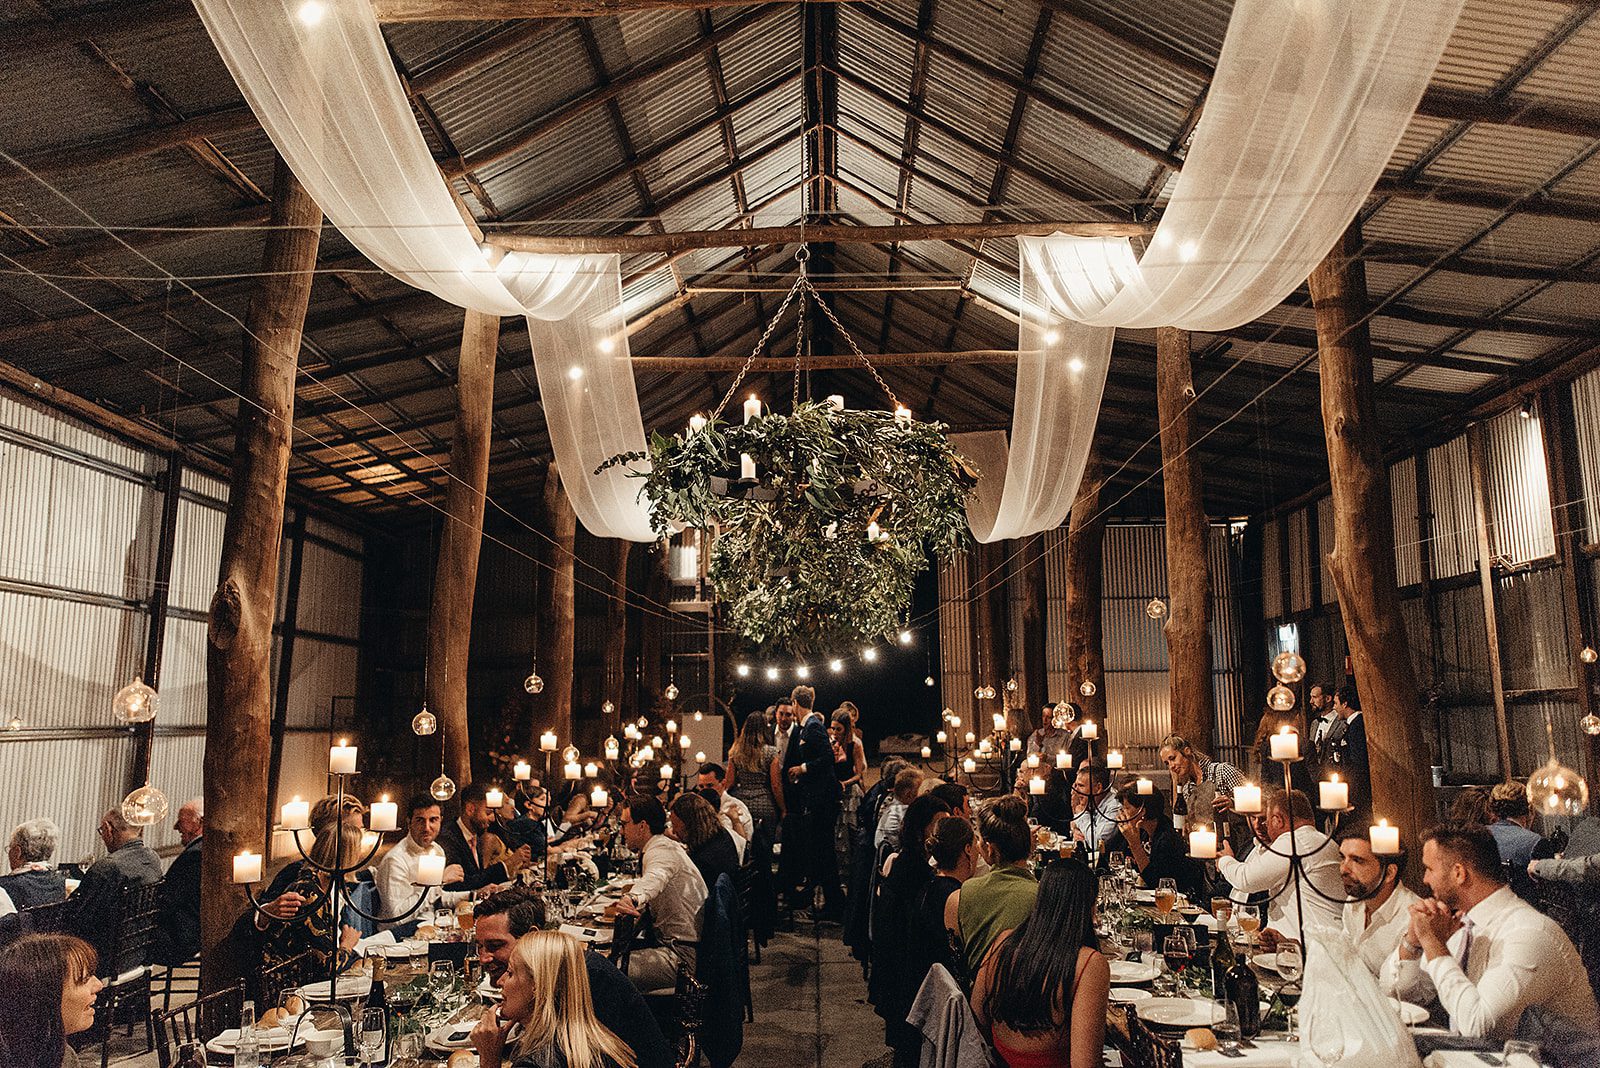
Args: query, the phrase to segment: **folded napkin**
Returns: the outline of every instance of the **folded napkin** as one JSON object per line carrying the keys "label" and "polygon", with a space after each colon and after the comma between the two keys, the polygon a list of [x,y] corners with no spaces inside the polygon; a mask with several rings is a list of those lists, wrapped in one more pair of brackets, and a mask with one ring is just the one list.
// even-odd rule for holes
{"label": "folded napkin", "polygon": [[375,948],[395,944],[396,940],[393,931],[386,929],[375,934],[359,939],[356,945],[356,952],[364,954]]}

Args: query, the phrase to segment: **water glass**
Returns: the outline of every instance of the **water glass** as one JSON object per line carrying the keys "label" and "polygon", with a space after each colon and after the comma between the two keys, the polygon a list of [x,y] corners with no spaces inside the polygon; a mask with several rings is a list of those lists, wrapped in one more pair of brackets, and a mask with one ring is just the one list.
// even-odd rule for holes
{"label": "water glass", "polygon": [[386,1032],[386,1013],[380,1008],[367,1008],[360,1015],[359,1047],[362,1064],[373,1064],[380,1061],[384,1052]]}
{"label": "water glass", "polygon": [[1218,1006],[1220,1014],[1214,1021],[1212,1030],[1218,1040],[1219,1050],[1226,1052],[1237,1050],[1240,1045],[1240,1024],[1236,1005],[1230,1001],[1221,1001]]}
{"label": "water glass", "polygon": [[1330,1066],[1337,1064],[1344,1057],[1345,1047],[1343,1031],[1336,1021],[1325,1021],[1319,1026],[1312,1026],[1309,1042],[1312,1053],[1323,1066]]}

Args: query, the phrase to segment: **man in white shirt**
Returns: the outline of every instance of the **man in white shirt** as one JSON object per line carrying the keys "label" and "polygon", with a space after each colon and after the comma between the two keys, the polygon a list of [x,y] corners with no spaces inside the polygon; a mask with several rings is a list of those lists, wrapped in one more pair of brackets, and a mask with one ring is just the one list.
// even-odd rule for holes
{"label": "man in white shirt", "polygon": [[1353,832],[1340,841],[1341,862],[1339,870],[1346,897],[1361,899],[1345,904],[1341,923],[1345,936],[1372,974],[1379,974],[1386,960],[1394,951],[1410,922],[1409,908],[1419,898],[1399,881],[1406,862],[1406,853],[1380,856],[1373,853],[1369,838]]}
{"label": "man in white shirt", "polygon": [[725,771],[721,765],[714,763],[701,764],[698,772],[697,787],[702,790],[709,788],[716,792],[720,823],[733,836],[742,864],[749,843],[754,834],[754,821],[748,806],[739,798],[727,792],[726,787]]}
{"label": "man in white shirt", "polygon": [[[1223,841],[1216,864],[1218,873],[1233,887],[1237,897],[1263,891],[1269,894],[1266,928],[1284,937],[1301,940],[1301,906],[1303,902],[1305,928],[1338,929],[1341,923],[1344,892],[1340,874],[1340,854],[1330,838],[1315,828],[1309,799],[1298,790],[1287,794],[1280,787],[1262,787],[1262,812],[1247,817],[1258,844],[1243,861],[1236,858],[1230,844]],[[1298,891],[1291,881],[1291,838],[1302,863]]]}
{"label": "man in white shirt", "polygon": [[702,908],[708,895],[706,884],[682,844],[666,836],[667,813],[659,800],[646,794],[629,795],[620,814],[622,833],[627,847],[641,857],[641,873],[628,894],[617,903],[620,911],[636,916],[649,905],[661,946],[634,949],[629,958],[627,973],[643,992],[674,989],[680,963],[693,971],[699,938]]}
{"label": "man in white shirt", "polygon": [[1096,850],[1117,828],[1121,813],[1121,804],[1111,786],[1109,769],[1103,761],[1096,759],[1086,759],[1079,765],[1072,788],[1074,814],[1072,818],[1072,838],[1085,845],[1087,849]]}
{"label": "man in white shirt", "polygon": [[[422,892],[415,883],[420,857],[430,855],[444,856],[444,851],[437,841],[442,823],[442,810],[439,802],[428,794],[418,794],[408,801],[407,836],[392,848],[374,868],[374,878],[383,915],[394,915],[411,906]],[[451,908],[471,894],[465,891],[443,891],[437,885],[427,889],[425,903],[402,920],[380,924],[380,929],[411,928],[423,912],[440,904]],[[442,883],[458,883],[464,878],[461,864],[445,866]]]}
{"label": "man in white shirt", "polygon": [[1483,826],[1446,823],[1422,834],[1424,878],[1434,897],[1413,903],[1407,933],[1380,973],[1380,983],[1389,993],[1417,1003],[1436,998],[1456,1034],[1499,1042],[1515,1036],[1521,1026],[1577,1036],[1593,1036],[1600,1028],[1600,1012],[1578,953],[1557,924],[1517,897],[1505,882],[1495,838]]}

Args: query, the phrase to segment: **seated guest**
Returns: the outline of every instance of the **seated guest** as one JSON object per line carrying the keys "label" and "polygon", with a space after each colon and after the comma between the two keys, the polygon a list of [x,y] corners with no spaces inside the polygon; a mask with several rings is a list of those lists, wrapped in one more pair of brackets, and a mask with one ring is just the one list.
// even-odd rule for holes
{"label": "seated guest", "polygon": [[720,822],[710,802],[697,792],[683,793],[674,801],[670,809],[669,834],[683,844],[708,889],[714,887],[718,876],[725,874],[736,881],[740,863],[734,837]]}
{"label": "seated guest", "polygon": [[944,802],[951,813],[969,821],[973,820],[970,793],[965,785],[954,782],[939,782],[930,789],[923,791],[938,798]]}
{"label": "seated guest", "polygon": [[[675,1055],[638,988],[602,955],[586,947],[584,958],[596,1019],[630,1047],[640,1068],[673,1068]],[[526,888],[514,887],[484,899],[475,906],[474,936],[480,966],[496,987],[509,964],[518,939],[545,926],[546,916],[543,899]]]}
{"label": "seated guest", "polygon": [[988,873],[974,877],[950,894],[945,911],[945,925],[956,937],[963,950],[963,962],[969,975],[975,975],[988,952],[1002,932],[1017,927],[1032,909],[1038,885],[1028,866],[1033,841],[1026,819],[1026,807],[1020,798],[1007,794],[983,806],[977,820],[983,858],[992,866]]}
{"label": "seated guest", "polygon": [[750,809],[744,802],[726,789],[726,774],[721,764],[707,763],[700,765],[697,778],[697,787],[702,790],[711,789],[717,796],[712,806],[718,810],[723,826],[734,835],[740,845],[741,857],[745,846],[754,836],[755,830],[753,817]]}
{"label": "seated guest", "polygon": [[1014,929],[1003,933],[977,973],[970,1002],[980,1027],[987,1031],[1000,1058],[1012,1068],[1087,1068],[1101,1064],[1109,989],[1109,965],[1099,949],[1094,927],[1094,911],[1098,889],[1097,877],[1089,868],[1071,861],[1054,861],[1045,866],[1033,911]]}
{"label": "seated guest", "polygon": [[892,782],[890,797],[882,806],[876,822],[873,843],[875,850],[880,850],[887,844],[892,850],[898,850],[901,844],[900,839],[901,827],[907,807],[916,799],[923,779],[922,773],[917,768],[903,767],[895,776]]}
{"label": "seated guest", "polygon": [[[1027,802],[1031,821],[1062,836],[1074,837],[1074,824],[1075,808],[1084,808],[1082,800],[1074,792],[1076,777],[1044,765],[1037,769],[1030,769],[1024,764],[1019,766],[1014,782],[1014,792]],[[1036,776],[1043,778],[1045,793],[1037,795],[1031,793],[1030,780]]]}
{"label": "seated guest", "polygon": [[1491,793],[1488,787],[1473,785],[1463,787],[1452,801],[1449,808],[1449,820],[1456,823],[1488,825],[1494,823],[1496,818],[1491,807]]}
{"label": "seated guest", "polygon": [[716,818],[720,827],[726,831],[734,845],[737,861],[742,865],[749,842],[738,833],[734,819],[725,812],[719,811],[721,797],[713,787],[706,785],[687,792],[692,793],[707,802]]}
{"label": "seated guest", "polygon": [[[409,935],[418,923],[416,917],[439,905],[453,907],[469,895],[462,891],[444,891],[438,886],[429,886],[425,892],[415,883],[421,857],[433,855],[444,856],[444,850],[437,842],[442,822],[441,803],[428,793],[414,795],[407,803],[407,836],[387,853],[375,868],[375,882],[382,915],[394,916],[409,908],[423,895],[424,902],[405,918],[380,924],[382,929],[395,929]],[[459,883],[465,877],[461,865],[447,863],[443,873],[443,883]]]}
{"label": "seated guest", "polygon": [[556,790],[552,814],[563,829],[565,838],[587,834],[600,818],[602,814],[592,808],[589,790],[581,780],[566,781]]}
{"label": "seated guest", "polygon": [[[1268,901],[1266,928],[1284,937],[1298,940],[1301,919],[1298,901],[1304,901],[1304,927],[1338,929],[1342,921],[1343,885],[1339,875],[1340,855],[1327,836],[1315,827],[1309,799],[1299,791],[1285,793],[1281,787],[1263,786],[1261,813],[1248,816],[1251,829],[1259,844],[1268,848],[1254,848],[1243,861],[1235,858],[1231,844],[1223,840],[1216,863],[1218,874],[1233,887],[1235,900],[1260,891],[1274,892]],[[1276,892],[1290,880],[1291,835],[1301,860],[1301,872],[1294,877],[1305,882],[1297,894],[1294,889]]]}
{"label": "seated guest", "polygon": [[342,822],[359,830],[363,827],[366,810],[365,804],[358,798],[349,794],[338,793],[327,795],[317,801],[311,809],[310,820],[312,833],[319,834],[342,816]]}
{"label": "seated guest", "polygon": [[1501,1041],[1515,1036],[1527,1013],[1544,1025],[1592,1036],[1600,1027],[1600,1013],[1579,956],[1561,927],[1515,895],[1507,884],[1494,836],[1483,826],[1447,823],[1433,827],[1421,835],[1424,879],[1434,897],[1412,903],[1407,933],[1384,966],[1379,981],[1390,994],[1413,1002],[1439,1001],[1455,1034]]}
{"label": "seated guest", "polygon": [[201,864],[203,841],[203,798],[194,798],[181,806],[174,826],[185,848],[172,862],[162,882],[151,947],[152,960],[174,967],[197,956],[200,950]]}
{"label": "seated guest", "polygon": [[[510,963],[498,982],[504,1000],[483,1013],[470,1035],[478,1055],[479,1068],[503,1068],[513,1056],[515,1065],[533,1068],[637,1068],[638,1061],[626,1043],[596,1019],[581,941],[561,932],[533,931],[519,939],[511,953]],[[519,1028],[519,1036],[507,1044],[513,1027]]]}
{"label": "seated guest", "polygon": [[914,958],[913,972],[920,968],[922,977],[934,963],[943,964],[953,976],[963,976],[964,970],[954,951],[944,920],[946,903],[951,896],[976,874],[978,855],[977,838],[970,821],[948,813],[935,818],[924,838],[926,851],[933,866],[933,874],[923,887],[913,908],[911,951]]}
{"label": "seated guest", "polygon": [[[926,831],[933,821],[948,814],[945,803],[931,794],[917,798],[908,806],[901,828],[901,850],[887,858],[871,909],[868,981],[869,999],[878,1015],[885,1020],[887,1044],[893,1049],[897,1064],[916,1064],[921,1050],[921,1034],[905,1020],[928,968],[917,971],[909,951],[916,936],[913,922],[916,906],[932,874],[926,859]],[[948,944],[940,912],[940,945]]]}
{"label": "seated guest", "polygon": [[1576,884],[1591,884],[1600,883],[1600,853],[1585,856],[1568,858],[1538,859],[1530,862],[1527,869],[1529,875],[1535,879]]}
{"label": "seated guest", "polygon": [[537,860],[545,856],[549,829],[547,825],[548,793],[538,783],[523,784],[511,795],[509,812],[505,806],[496,814],[493,830],[513,852],[524,845],[529,846],[532,859]]}
{"label": "seated guest", "polygon": [[1091,759],[1079,764],[1072,789],[1073,799],[1072,837],[1087,849],[1096,850],[1116,830],[1121,804],[1115,792],[1111,788],[1109,770],[1103,761]]}
{"label": "seated guest", "polygon": [[1520,784],[1513,782],[1498,783],[1491,789],[1489,805],[1494,820],[1487,826],[1497,845],[1502,862],[1514,873],[1524,872],[1532,860],[1550,856],[1551,852],[1545,839],[1531,828],[1534,820],[1527,798],[1526,789]]}
{"label": "seated guest", "polygon": [[667,836],[667,815],[659,799],[638,793],[629,796],[621,812],[621,830],[626,847],[640,856],[641,875],[617,904],[620,911],[638,917],[648,905],[661,945],[634,949],[630,956],[628,973],[642,990],[674,989],[680,964],[693,971],[700,932],[701,914],[709,890],[683,845]]}
{"label": "seated guest", "polygon": [[1344,904],[1342,918],[1343,934],[1373,974],[1379,974],[1384,963],[1393,953],[1410,922],[1409,907],[1420,899],[1400,882],[1406,862],[1406,853],[1381,856],[1374,854],[1368,836],[1352,831],[1340,840],[1340,875],[1346,897],[1360,899]]}
{"label": "seated guest", "polygon": [[486,802],[487,783],[476,780],[461,791],[461,810],[458,818],[442,828],[437,838],[449,865],[459,867],[462,877],[444,885],[446,891],[475,891],[491,885],[507,883],[520,867],[531,861],[531,847],[524,845],[509,853],[504,861],[493,861],[490,855],[503,849],[502,841],[489,831],[494,817]]}
{"label": "seated guest", "polygon": [[[301,866],[301,874],[272,905],[270,918],[249,911],[241,920],[254,916],[254,926],[259,935],[263,964],[268,967],[282,963],[310,950],[319,973],[326,973],[334,962],[329,952],[336,931],[330,890],[331,876],[310,864]],[[361,857],[362,830],[345,823],[331,823],[319,833],[308,854],[315,865],[330,868],[341,862],[346,865]],[[344,970],[357,960],[354,949],[360,935],[348,910],[338,918],[337,969]]]}
{"label": "seated guest", "polygon": [[65,881],[56,868],[53,859],[59,843],[60,832],[56,824],[49,819],[39,818],[22,823],[16,827],[10,841],[8,856],[10,873],[0,878],[0,916],[8,915],[22,909],[62,901],[65,897]]}
{"label": "seated guest", "polygon": [[1174,879],[1178,890],[1195,902],[1203,902],[1208,890],[1203,863],[1189,857],[1186,841],[1173,827],[1164,791],[1154,789],[1150,795],[1141,795],[1134,791],[1124,791],[1116,831],[1106,841],[1103,853],[1123,852],[1140,873],[1143,887],[1154,889],[1164,877]]}
{"label": "seated guest", "polygon": [[161,860],[142,842],[143,828],[127,824],[119,807],[108,810],[97,829],[108,853],[89,868],[71,899],[69,929],[95,947],[102,967],[110,969],[118,963],[110,959],[118,914],[118,904],[124,887],[142,887],[158,883],[162,877]]}
{"label": "seated guest", "polygon": [[25,935],[0,951],[0,989],[7,991],[6,1011],[0,1015],[0,1062],[8,1068],[76,1068],[80,1063],[74,1050],[66,1043],[66,1037],[89,1030],[94,1024],[96,995],[105,985],[96,975],[98,963],[94,947],[77,937],[57,934]]}

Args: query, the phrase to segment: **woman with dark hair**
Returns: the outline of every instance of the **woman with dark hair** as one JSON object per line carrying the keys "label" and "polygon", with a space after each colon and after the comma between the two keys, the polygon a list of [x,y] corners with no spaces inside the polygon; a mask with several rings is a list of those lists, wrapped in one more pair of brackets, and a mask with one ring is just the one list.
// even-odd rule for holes
{"label": "woman with dark hair", "polygon": [[871,965],[869,973],[869,998],[878,1014],[885,1020],[887,1042],[895,1051],[896,1064],[916,1065],[921,1049],[921,1034],[904,1021],[927,969],[917,973],[908,953],[914,937],[914,908],[932,874],[926,850],[929,825],[950,810],[944,801],[927,793],[908,805],[901,824],[901,849],[887,860],[887,871],[879,883],[877,900],[873,903],[871,930]]}
{"label": "woman with dark hair", "polygon": [[90,944],[74,936],[55,934],[24,935],[0,952],[0,988],[8,992],[7,1012],[0,1014],[0,1062],[8,1068],[77,1068],[78,1058],[66,1041],[67,1036],[88,1030],[94,1023],[96,995],[105,985],[96,975],[98,956]]}
{"label": "woman with dark hair", "polygon": [[709,890],[714,888],[718,875],[725,874],[736,880],[740,865],[737,847],[730,833],[721,825],[717,812],[705,798],[694,792],[681,794],[669,808],[669,835],[683,844]]}
{"label": "woman with dark hair", "polygon": [[934,963],[942,964],[958,980],[965,978],[958,951],[945,924],[945,909],[948,898],[975,874],[978,858],[976,834],[970,821],[952,814],[936,816],[925,837],[925,847],[934,871],[916,900],[911,926],[911,942],[909,947],[922,977]]}
{"label": "woman with dark hair", "polygon": [[1125,789],[1121,794],[1121,807],[1116,829],[1103,845],[1102,856],[1123,852],[1140,873],[1142,885],[1153,890],[1163,878],[1173,878],[1178,889],[1192,901],[1205,901],[1208,893],[1203,864],[1189,857],[1184,838],[1173,828],[1165,793],[1158,789],[1147,795],[1140,795],[1136,789]]}
{"label": "woman with dark hair", "polygon": [[981,1027],[988,1032],[998,1055],[1011,1068],[1088,1068],[1102,1064],[1110,969],[1094,934],[1094,909],[1099,888],[1095,873],[1071,860],[1048,863],[1041,878],[1034,909],[1019,927],[1002,935],[985,958],[974,985],[970,1004]]}
{"label": "woman with dark hair", "polygon": [[835,843],[840,871],[847,886],[851,884],[850,866],[855,847],[862,832],[859,817],[864,792],[863,781],[867,766],[864,744],[855,723],[860,713],[853,713],[854,705],[835,709],[828,726],[828,732],[833,751],[834,768],[841,785],[841,807],[835,827]]}
{"label": "woman with dark hair", "polygon": [[775,790],[781,791],[781,772],[777,760],[777,748],[768,739],[770,733],[766,714],[752,711],[746,718],[737,738],[728,751],[727,791],[748,806],[758,833],[764,827],[769,838],[776,835],[778,814]]}

